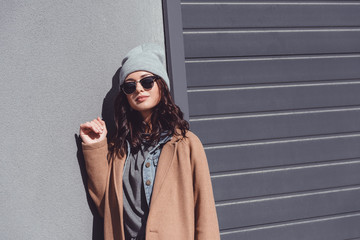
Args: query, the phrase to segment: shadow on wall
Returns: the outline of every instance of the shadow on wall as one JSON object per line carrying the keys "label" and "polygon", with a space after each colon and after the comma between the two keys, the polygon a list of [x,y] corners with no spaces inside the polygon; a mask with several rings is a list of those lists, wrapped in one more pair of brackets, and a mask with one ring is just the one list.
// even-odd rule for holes
{"label": "shadow on wall", "polygon": [[114,111],[114,101],[117,96],[119,92],[119,77],[120,69],[122,68],[119,68],[114,75],[112,79],[112,86],[111,88],[106,95],[103,102],[102,109],[102,117],[106,124],[107,129],[108,131],[108,135],[107,133],[108,140],[113,136],[115,132]]}
{"label": "shadow on wall", "polygon": [[[85,163],[81,145],[82,141],[79,135],[75,133],[75,139],[77,146],[77,157],[82,179],[83,184],[86,192],[87,201],[90,209],[93,215],[93,227],[92,240],[104,240],[103,219],[99,214],[95,205],[90,196],[87,186],[87,175]],[[106,95],[103,102],[102,109],[102,117],[106,124],[108,132],[108,141],[112,135],[115,133],[114,110],[113,107],[115,99],[119,91],[119,77],[120,67],[116,72],[112,79],[112,86]]]}

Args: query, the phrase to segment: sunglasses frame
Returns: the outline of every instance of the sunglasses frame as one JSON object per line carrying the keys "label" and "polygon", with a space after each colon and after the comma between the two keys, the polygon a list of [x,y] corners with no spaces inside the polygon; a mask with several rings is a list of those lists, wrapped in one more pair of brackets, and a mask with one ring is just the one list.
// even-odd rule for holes
{"label": "sunglasses frame", "polygon": [[[127,95],[131,95],[132,94],[136,91],[136,87],[137,83],[140,83],[142,87],[146,90],[151,90],[153,88],[154,84],[154,82],[160,78],[159,76],[155,75],[150,75],[152,76],[147,76],[141,79],[136,81],[126,82],[123,83],[121,88],[123,92]],[[124,87],[126,83],[133,83],[135,87],[133,91],[130,93],[128,93],[126,92]],[[152,86],[149,88],[144,87],[143,83],[141,82],[145,79],[148,79],[146,78],[151,78],[153,82],[152,81]]]}

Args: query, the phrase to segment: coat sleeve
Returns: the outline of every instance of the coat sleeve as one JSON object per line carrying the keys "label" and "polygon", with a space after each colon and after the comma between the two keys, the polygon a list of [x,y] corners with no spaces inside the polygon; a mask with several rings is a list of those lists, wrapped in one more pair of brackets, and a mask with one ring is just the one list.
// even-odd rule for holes
{"label": "coat sleeve", "polygon": [[109,163],[107,158],[108,150],[107,139],[105,139],[100,142],[89,144],[82,143],[82,148],[84,156],[87,174],[88,176],[88,187],[89,193],[95,204],[98,210],[99,214],[103,217],[104,213],[104,208],[105,194],[107,183],[108,176],[109,172]]}
{"label": "coat sleeve", "polygon": [[220,240],[219,228],[214,199],[208,164],[204,150],[201,142],[196,136],[194,135],[189,137],[192,138],[190,146],[192,167],[193,171],[194,196],[195,212],[195,240]]}

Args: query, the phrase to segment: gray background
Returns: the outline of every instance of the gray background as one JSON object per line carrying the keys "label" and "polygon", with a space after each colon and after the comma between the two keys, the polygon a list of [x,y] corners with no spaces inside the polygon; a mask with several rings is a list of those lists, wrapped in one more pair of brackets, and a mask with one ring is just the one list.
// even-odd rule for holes
{"label": "gray background", "polygon": [[75,136],[78,132],[79,124],[107,113],[106,108],[102,109],[105,96],[111,101],[112,80],[126,52],[136,45],[146,42],[164,43],[164,38],[161,1],[39,1],[8,1],[2,0],[0,10],[0,68],[1,84],[0,91],[1,117],[1,127],[0,210],[0,239],[90,239],[102,234],[97,227],[99,219],[95,216],[95,227],[93,231],[93,215],[90,211],[82,177],[81,162],[77,156],[77,146]]}

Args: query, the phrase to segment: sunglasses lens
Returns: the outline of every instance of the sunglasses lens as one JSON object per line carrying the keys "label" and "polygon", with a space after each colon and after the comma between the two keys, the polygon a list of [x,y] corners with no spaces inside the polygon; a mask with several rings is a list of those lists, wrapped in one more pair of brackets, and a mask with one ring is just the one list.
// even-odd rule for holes
{"label": "sunglasses lens", "polygon": [[147,77],[143,78],[140,82],[141,84],[144,89],[151,89],[153,86],[154,81],[153,77]]}
{"label": "sunglasses lens", "polygon": [[133,93],[136,89],[136,83],[134,82],[126,82],[128,83],[124,83],[123,87],[123,91],[127,94],[129,94]]}

